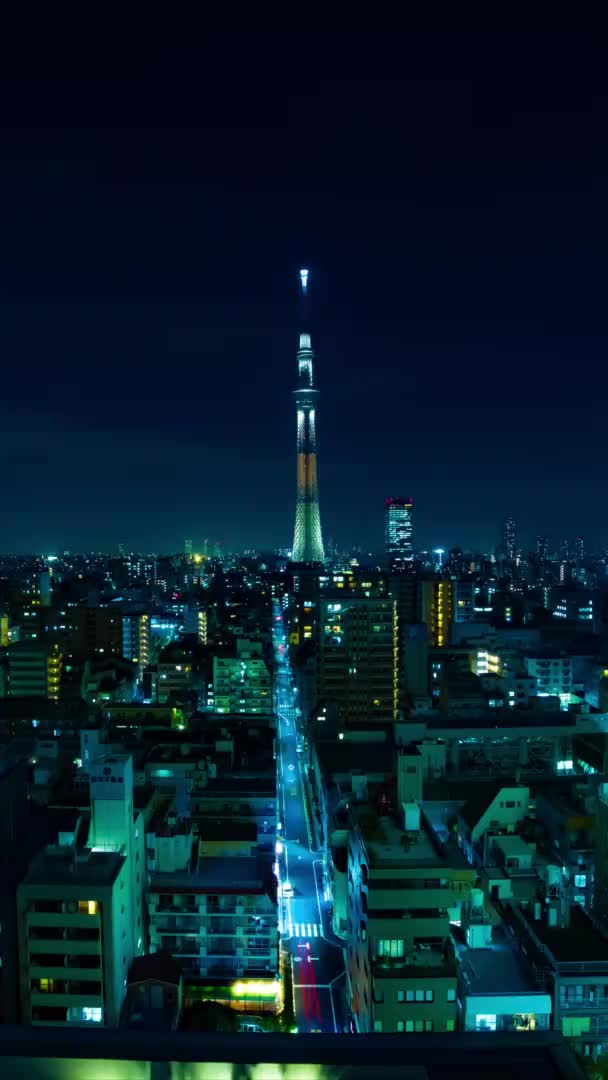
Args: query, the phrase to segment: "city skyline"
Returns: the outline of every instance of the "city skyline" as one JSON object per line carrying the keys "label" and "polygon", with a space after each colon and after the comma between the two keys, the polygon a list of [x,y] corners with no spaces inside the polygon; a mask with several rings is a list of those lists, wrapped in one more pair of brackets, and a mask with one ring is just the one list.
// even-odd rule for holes
{"label": "city skyline", "polygon": [[[218,535],[234,548],[290,546],[293,520],[292,356],[297,317],[294,279],[298,266],[308,266],[318,286],[314,327],[323,418],[319,441],[324,536],[382,547],[382,500],[393,492],[410,491],[416,501],[417,543],[493,547],[503,516],[511,512],[524,534],[563,532],[564,501],[572,527],[602,547],[608,540],[602,488],[605,364],[603,179],[607,165],[601,121],[607,98],[593,67],[559,34],[542,52],[520,41],[517,84],[508,79],[512,53],[483,49],[483,34],[468,43],[474,65],[455,64],[452,40],[434,41],[437,70],[412,62],[405,75],[349,79],[342,85],[323,72],[310,88],[288,80],[283,96],[262,76],[251,86],[247,68],[222,77],[212,112],[180,106],[180,126],[143,123],[131,106],[135,76],[118,74],[99,111],[88,107],[101,89],[85,79],[77,98],[62,86],[17,74],[2,177],[4,270],[0,300],[0,346],[4,360],[1,547],[6,550],[112,547],[122,540],[134,548],[172,549],[183,534]],[[243,161],[253,185],[241,183]]]}

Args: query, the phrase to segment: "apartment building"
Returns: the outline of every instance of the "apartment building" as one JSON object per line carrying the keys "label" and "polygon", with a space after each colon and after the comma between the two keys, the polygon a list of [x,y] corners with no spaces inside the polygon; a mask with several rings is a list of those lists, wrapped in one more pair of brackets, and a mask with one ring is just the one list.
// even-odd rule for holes
{"label": "apartment building", "polygon": [[474,873],[454,843],[442,846],[415,802],[392,807],[387,789],[377,793],[377,799],[356,807],[349,838],[348,859],[348,931],[347,979],[352,1025],[357,1032],[445,1032],[455,1030],[457,1014],[457,968],[450,932],[450,918],[457,920],[474,882]]}
{"label": "apartment building", "polygon": [[280,1001],[277,883],[272,871],[272,862],[257,855],[247,856],[225,852],[221,857],[201,854],[190,821],[182,820],[156,829],[155,862],[157,869],[150,874],[148,909],[151,952],[162,950],[170,953],[180,963],[184,976],[186,999],[192,1000],[201,994],[200,987],[205,986],[205,994],[238,1008],[251,1008],[254,1002],[261,1010],[276,1011]]}
{"label": "apartment building", "polygon": [[88,849],[78,851],[72,847],[49,847],[34,858],[24,880],[17,888],[21,1011],[25,1024],[80,1025],[100,1023],[115,1027],[118,1023],[131,956],[129,945],[130,939],[129,869],[127,859],[116,852],[94,852]]}

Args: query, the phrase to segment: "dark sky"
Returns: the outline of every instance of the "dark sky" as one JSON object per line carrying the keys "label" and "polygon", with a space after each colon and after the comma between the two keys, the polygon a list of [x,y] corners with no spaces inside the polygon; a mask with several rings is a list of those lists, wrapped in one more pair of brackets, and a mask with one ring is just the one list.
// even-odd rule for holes
{"label": "dark sky", "polygon": [[293,518],[295,427],[292,398],[297,338],[296,270],[310,265],[318,350],[320,483],[323,531],[340,542],[380,546],[384,495],[413,494],[418,544],[493,546],[504,515],[513,513],[527,542],[539,531],[554,538],[582,533],[598,548],[608,544],[605,473],[608,204],[608,97],[601,43],[592,32],[468,33],[446,30],[344,45],[338,38],[313,57],[306,42],[207,40],[203,45],[111,54],[91,44],[69,63],[43,47],[9,59],[2,79],[3,145],[0,166],[0,546],[3,550],[112,549],[121,541],[144,550],[181,549],[184,536],[222,538],[228,547],[290,544]]}

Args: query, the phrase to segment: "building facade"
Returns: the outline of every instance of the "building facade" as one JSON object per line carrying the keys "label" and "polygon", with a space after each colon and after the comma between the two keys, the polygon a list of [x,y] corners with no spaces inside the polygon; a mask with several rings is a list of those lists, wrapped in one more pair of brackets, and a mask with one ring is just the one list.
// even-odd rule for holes
{"label": "building facade", "polygon": [[319,694],[321,703],[336,707],[338,724],[347,727],[352,723],[367,721],[384,722],[394,721],[397,715],[399,674],[398,631],[396,602],[390,598],[380,599],[372,596],[319,601],[321,618],[319,645]]}
{"label": "building facade", "polygon": [[389,566],[392,571],[407,570],[411,569],[413,565],[413,543],[412,539],[413,525],[413,500],[409,497],[389,497],[385,499],[384,510],[384,524],[385,546]]}

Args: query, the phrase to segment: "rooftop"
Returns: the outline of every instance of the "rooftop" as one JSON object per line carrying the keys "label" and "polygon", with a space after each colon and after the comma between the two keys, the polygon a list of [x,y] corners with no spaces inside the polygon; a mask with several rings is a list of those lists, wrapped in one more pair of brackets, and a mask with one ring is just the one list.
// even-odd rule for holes
{"label": "rooftop", "polygon": [[524,855],[534,855],[536,850],[535,845],[527,842],[518,834],[511,834],[507,835],[493,836],[493,843],[501,850],[505,857]]}
{"label": "rooftop", "polygon": [[77,851],[73,848],[49,846],[32,860],[24,884],[32,886],[44,886],[48,885],[105,887],[112,886],[124,864],[125,857],[115,852],[97,852],[90,849],[81,849]]}
{"label": "rooftop", "polygon": [[396,752],[394,746],[383,742],[361,742],[349,741],[345,739],[340,741],[317,742],[316,751],[320,767],[323,773],[328,776],[336,774],[347,774],[359,771],[365,773],[387,773],[396,771]]}
{"label": "rooftop", "polygon": [[420,828],[416,830],[406,831],[395,816],[379,814],[375,807],[369,803],[356,809],[356,816],[370,861],[370,868],[405,867],[438,867],[450,865],[469,866],[455,844],[443,845],[423,815],[420,818]]}
{"label": "rooftop", "polygon": [[430,715],[427,725],[428,732],[457,729],[462,738],[468,730],[484,729],[505,731],[523,728],[529,729],[540,728],[576,728],[582,720],[591,721],[592,713],[582,717],[570,712],[556,711],[546,712],[534,709],[522,710],[511,709],[507,710],[488,709],[474,715],[450,715],[448,707],[448,712]]}
{"label": "rooftop", "polygon": [[199,833],[201,841],[234,841],[243,840],[253,843],[257,842],[257,826],[253,820],[241,821],[229,817],[215,818],[199,818]]}
{"label": "rooftop", "polygon": [[510,993],[516,994],[536,992],[540,992],[531,970],[524,960],[523,955],[515,952],[501,928],[497,927],[494,932],[494,940],[488,948],[469,948],[465,946],[457,947],[460,963],[460,970],[467,993],[482,995]]}
{"label": "rooftop", "polygon": [[575,905],[571,910],[570,925],[566,927],[549,927],[543,922],[530,921],[530,925],[540,940],[550,951],[558,963],[595,963],[608,964],[608,939],[598,931],[583,910]]}
{"label": "rooftop", "polygon": [[150,880],[150,892],[157,893],[180,891],[190,893],[235,893],[239,894],[267,892],[275,884],[275,880],[270,874],[266,875],[264,863],[253,857],[202,857],[194,871],[183,870],[166,873],[152,873]]}

